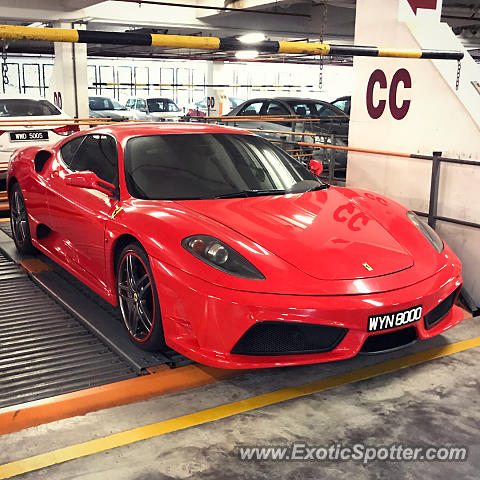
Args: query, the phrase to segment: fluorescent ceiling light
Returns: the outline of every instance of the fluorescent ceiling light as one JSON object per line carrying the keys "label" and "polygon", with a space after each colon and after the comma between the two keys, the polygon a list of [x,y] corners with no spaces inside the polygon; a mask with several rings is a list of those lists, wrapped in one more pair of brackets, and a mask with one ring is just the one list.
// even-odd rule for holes
{"label": "fluorescent ceiling light", "polygon": [[32,23],[26,26],[36,28],[43,27],[46,25],[42,22],[36,22]]}
{"label": "fluorescent ceiling light", "polygon": [[237,59],[253,59],[257,57],[259,53],[257,50],[240,50],[235,53],[235,55]]}
{"label": "fluorescent ceiling light", "polygon": [[264,40],[265,40],[265,36],[263,33],[259,32],[253,32],[241,36],[238,38],[242,43],[251,44],[260,42]]}

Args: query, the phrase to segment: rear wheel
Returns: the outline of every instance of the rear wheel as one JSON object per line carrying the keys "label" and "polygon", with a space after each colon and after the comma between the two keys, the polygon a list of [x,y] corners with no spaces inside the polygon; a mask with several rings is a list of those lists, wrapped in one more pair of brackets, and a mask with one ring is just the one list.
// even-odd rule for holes
{"label": "rear wheel", "polygon": [[148,256],[140,245],[133,243],[128,245],[122,250],[117,263],[117,292],[119,305],[123,320],[132,340],[136,345],[145,350],[158,350],[164,348],[165,344],[158,297],[149,261]]}
{"label": "rear wheel", "polygon": [[15,183],[11,188],[9,197],[10,213],[10,219],[12,234],[17,250],[22,254],[32,254],[36,251],[32,244],[27,212],[22,192],[19,184]]}

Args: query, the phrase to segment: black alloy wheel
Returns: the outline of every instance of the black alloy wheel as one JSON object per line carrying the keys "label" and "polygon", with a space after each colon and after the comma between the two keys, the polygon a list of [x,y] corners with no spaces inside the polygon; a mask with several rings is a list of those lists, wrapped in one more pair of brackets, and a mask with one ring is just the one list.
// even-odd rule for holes
{"label": "black alloy wheel", "polygon": [[123,320],[133,342],[145,350],[157,350],[165,347],[159,304],[156,289],[147,254],[138,244],[131,244],[124,248],[119,258],[117,269],[117,290],[119,306]]}
{"label": "black alloy wheel", "polygon": [[35,249],[32,244],[27,211],[25,204],[23,195],[19,184],[15,183],[11,189],[9,197],[10,213],[10,221],[13,238],[17,249],[21,254],[30,254],[35,253]]}

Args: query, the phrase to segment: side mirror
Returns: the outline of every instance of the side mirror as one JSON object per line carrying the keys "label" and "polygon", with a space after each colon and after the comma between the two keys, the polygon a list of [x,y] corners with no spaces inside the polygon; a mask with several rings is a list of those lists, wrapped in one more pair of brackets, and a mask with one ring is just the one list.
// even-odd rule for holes
{"label": "side mirror", "polygon": [[96,190],[101,192],[111,197],[113,196],[116,189],[115,185],[114,185],[99,178],[94,172],[88,171],[82,171],[68,174],[65,176],[66,184],[72,186],[83,188]]}
{"label": "side mirror", "polygon": [[323,171],[323,165],[321,161],[316,160],[312,159],[309,163],[309,169],[312,173],[316,175],[320,175]]}

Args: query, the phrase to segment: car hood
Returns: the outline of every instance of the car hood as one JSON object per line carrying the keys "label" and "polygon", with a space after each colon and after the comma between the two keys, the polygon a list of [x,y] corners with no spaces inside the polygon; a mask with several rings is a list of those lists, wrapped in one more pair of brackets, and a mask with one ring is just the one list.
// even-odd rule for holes
{"label": "car hood", "polygon": [[90,110],[90,117],[107,118],[111,118],[112,120],[123,119],[127,119],[131,117],[132,115],[129,110]]}
{"label": "car hood", "polygon": [[414,262],[411,253],[404,247],[371,215],[360,207],[355,201],[344,196],[339,189],[331,188],[310,193],[213,200],[177,201],[182,205],[227,226],[260,245],[269,251],[312,277],[328,280],[358,279],[381,276],[401,271],[412,267]]}

